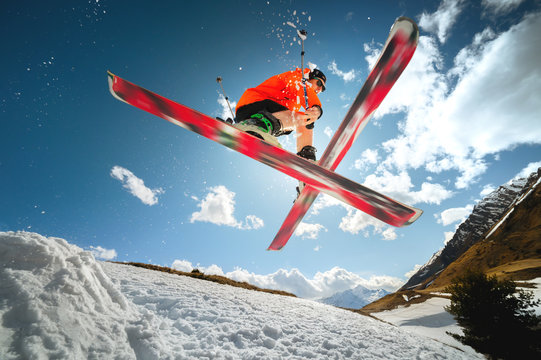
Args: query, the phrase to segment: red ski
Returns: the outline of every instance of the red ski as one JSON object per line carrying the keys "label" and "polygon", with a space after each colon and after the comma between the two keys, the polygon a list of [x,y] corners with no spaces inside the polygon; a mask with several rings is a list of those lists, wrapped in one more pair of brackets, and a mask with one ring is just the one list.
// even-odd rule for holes
{"label": "red ski", "polygon": [[336,173],[278,147],[272,145],[241,131],[230,125],[149,91],[108,72],[110,90],[114,97],[129,104],[165,119],[174,124],[197,133],[270,166],[352,206],[378,218],[386,223],[396,226],[408,225],[417,219],[421,211],[398,202],[350,180]]}
{"label": "red ski", "polygon": [[[369,76],[319,161],[320,166],[334,171],[352,145],[354,141],[367,124],[372,115],[381,103],[408,64],[417,46],[419,32],[416,24],[410,18],[402,17],[397,19],[392,27],[388,38],[380,56]],[[267,250],[280,250],[287,242],[317,197],[319,191],[310,186],[306,186],[294,204],[278,233]],[[420,216],[421,212],[417,213],[413,220]]]}

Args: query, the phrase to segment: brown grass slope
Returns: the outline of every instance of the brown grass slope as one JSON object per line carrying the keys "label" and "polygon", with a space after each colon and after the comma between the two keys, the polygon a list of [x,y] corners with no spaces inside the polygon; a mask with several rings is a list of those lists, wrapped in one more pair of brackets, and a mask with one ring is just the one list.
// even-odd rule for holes
{"label": "brown grass slope", "polygon": [[[469,248],[465,253],[439,273],[428,279],[418,288],[423,288],[424,284],[428,284],[424,290],[412,290],[396,292],[365,306],[362,310],[369,312],[376,312],[395,308],[399,306],[422,302],[433,296],[432,293],[441,292],[448,286],[455,277],[462,275],[469,269],[479,269],[490,275],[495,275],[500,279],[504,278],[519,281],[530,280],[537,277],[541,277],[541,185],[539,185],[519,204],[515,206],[513,211],[507,214],[507,219],[487,238]],[[407,303],[402,295],[407,295],[409,300],[416,295],[421,296]]]}
{"label": "brown grass slope", "polygon": [[191,272],[184,272],[169,268],[155,265],[133,262],[112,262],[118,264],[127,265],[144,268],[146,269],[184,276],[190,277],[213,282],[225,285],[242,288],[250,290],[263,292],[287,296],[296,297],[294,294],[283,291],[276,290],[264,289],[255,286],[245,282],[239,282],[222,276],[214,275],[206,275],[198,270],[194,270]]}

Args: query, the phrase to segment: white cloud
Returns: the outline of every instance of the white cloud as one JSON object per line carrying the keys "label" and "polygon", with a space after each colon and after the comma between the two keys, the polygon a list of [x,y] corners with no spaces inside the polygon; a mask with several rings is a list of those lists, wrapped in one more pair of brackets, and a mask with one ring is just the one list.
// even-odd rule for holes
{"label": "white cloud", "polygon": [[435,13],[430,14],[424,13],[420,16],[419,25],[421,28],[428,32],[435,33],[441,43],[445,43],[445,42],[449,36],[450,31],[463,9],[462,5],[465,1],[461,0],[443,0]]}
{"label": "white cloud", "polygon": [[408,279],[412,277],[414,275],[421,269],[423,265],[416,264],[413,269],[406,273],[405,276]]}
{"label": "white cloud", "polygon": [[[364,185],[387,196],[408,204],[425,203],[438,204],[454,195],[451,191],[445,189],[442,185],[424,182],[421,186],[421,189],[417,191],[412,191],[413,185],[407,172],[402,172],[397,175],[392,175],[390,172],[382,171],[379,176],[374,174],[368,176],[363,184]],[[394,229],[389,227],[383,222],[334,198],[323,194],[317,199],[312,208],[311,215],[318,215],[320,211],[328,207],[339,206],[343,207],[348,213],[341,219],[339,227],[342,231],[350,233],[354,235],[361,234],[365,237],[373,235],[381,236],[383,240],[395,240],[397,236]]]}
{"label": "white cloud", "polygon": [[406,111],[406,119],[399,124],[400,135],[382,144],[386,156],[380,168],[402,170],[410,168],[416,169],[423,167],[430,172],[437,173],[454,170],[459,172],[454,185],[459,189],[466,188],[478,180],[488,167],[485,157],[524,144],[541,144],[541,129],[538,125],[541,99],[537,94],[541,93],[541,55],[540,49],[541,15],[531,14],[509,30],[499,35],[488,29],[476,35],[470,44],[457,54],[453,68],[446,72],[442,66],[442,57],[433,39],[421,37],[417,51],[402,77],[378,111],[378,116],[399,111]]}
{"label": "white cloud", "polygon": [[456,232],[444,232],[444,245],[448,245],[447,244],[453,237],[455,233]]}
{"label": "white cloud", "polygon": [[538,170],[541,166],[541,161],[537,162],[530,163],[515,176],[514,179],[522,178],[526,178],[530,176],[532,172],[537,172]]}
{"label": "white cloud", "polygon": [[317,239],[319,232],[323,230],[326,231],[328,230],[322,225],[320,224],[311,224],[303,222],[301,222],[296,229],[294,235],[297,236],[304,238],[311,239]]}
{"label": "white cloud", "polygon": [[[297,269],[280,269],[273,273],[265,275],[255,274],[241,268],[237,268],[230,272],[224,273],[221,267],[214,264],[208,267],[204,267],[199,264],[195,266],[190,262],[186,260],[175,260],[172,265],[172,268],[180,271],[189,272],[196,268],[206,274],[212,274],[224,276],[233,280],[243,282],[247,282],[260,288],[281,290],[293,293],[298,296],[304,298],[316,299],[330,296],[337,292],[347,290],[360,285],[370,289],[384,289],[388,291],[394,291],[403,285],[404,280],[399,278],[383,275],[374,275],[367,279],[339,267],[335,267],[327,271],[316,273],[312,279],[308,278]],[[317,246],[313,251],[317,251],[321,248]]]}
{"label": "white cloud", "polygon": [[158,203],[158,199],[157,196],[164,193],[164,190],[160,188],[156,189],[151,189],[145,186],[144,181],[137,177],[130,171],[122,167],[118,166],[114,166],[111,171],[110,175],[114,178],[119,180],[123,183],[123,187],[129,190],[131,194],[135,196],[141,200],[144,204],[152,206]]}
{"label": "white cloud", "polygon": [[328,126],[324,128],[324,134],[330,138],[333,136],[334,131]]}
{"label": "white cloud", "polygon": [[382,232],[383,239],[389,241],[396,240],[397,236],[395,229],[396,228],[388,227],[387,229]]}
{"label": "white cloud", "polygon": [[245,281],[258,287],[288,291],[300,297],[314,299],[326,297],[340,291],[344,291],[355,287],[361,285],[370,289],[384,289],[388,291],[394,291],[404,284],[404,279],[387,276],[373,276],[368,279],[364,279],[358,275],[341,268],[336,267],[326,272],[319,272],[310,280],[297,269],[293,269],[289,270],[281,269],[272,274],[264,275],[258,275],[239,268],[231,272],[226,273],[225,276],[237,281]]}
{"label": "white cloud", "polygon": [[225,276],[225,275],[221,267],[217,266],[219,265],[212,264],[211,266],[207,267],[199,267],[197,268],[205,274],[210,275],[214,275]]}
{"label": "white cloud", "polygon": [[222,268],[217,265],[213,264],[209,267],[205,267],[198,264],[195,267],[189,260],[180,260],[176,259],[173,263],[171,267],[173,269],[184,272],[191,272],[196,269],[203,273],[207,275],[216,275],[225,276]]}
{"label": "white cloud", "polygon": [[326,194],[320,194],[315,202],[311,208],[311,214],[313,215],[317,215],[321,212],[320,211],[326,208],[333,206],[341,206],[345,208],[349,208],[346,204],[339,200]]}
{"label": "white cloud", "polygon": [[496,189],[492,184],[488,184],[486,185],[485,185],[480,193],[480,194],[483,198],[490,194],[491,193]]}
{"label": "white cloud", "polygon": [[439,204],[443,201],[452,197],[453,193],[440,184],[436,184],[425,182],[421,185],[421,189],[417,191],[412,191],[413,185],[410,177],[406,171],[402,171],[398,174],[394,175],[390,172],[386,170],[381,170],[376,173],[368,176],[363,184],[372,189],[395,199],[411,205],[419,203]]}
{"label": "white cloud", "polygon": [[437,219],[437,222],[445,226],[458,222],[462,223],[473,211],[474,205],[466,205],[468,206],[457,208],[452,208],[445,210],[438,215],[435,215]]}
{"label": "white cloud", "polygon": [[482,0],[482,5],[484,8],[484,12],[496,15],[504,15],[510,12],[518,7],[524,0]]}
{"label": "white cloud", "polygon": [[331,73],[338,76],[344,80],[345,82],[349,82],[355,80],[356,76],[356,71],[353,69],[347,72],[345,72],[339,69],[335,61],[334,60],[328,65],[328,69],[332,72]]}
{"label": "white cloud", "polygon": [[361,155],[360,159],[355,160],[354,167],[359,170],[363,170],[368,167],[368,166],[373,165],[378,163],[379,156],[378,155],[378,150],[366,149]]}
{"label": "white cloud", "polygon": [[356,235],[362,232],[364,237],[368,237],[370,234],[370,229],[372,228],[374,234],[381,234],[386,225],[381,221],[361,211],[349,208],[346,216],[342,218],[339,227],[342,231],[350,233]]}
{"label": "white cloud", "polygon": [[219,117],[223,119],[234,118],[233,114],[232,116],[232,111],[235,112],[235,108],[237,103],[233,101],[228,101],[231,106],[231,111],[230,109],[227,101],[223,95],[224,94],[219,94],[219,96],[217,100],[218,104],[221,106],[220,113]]}
{"label": "white cloud", "polygon": [[116,250],[112,249],[106,249],[100,246],[94,247],[95,246],[90,246],[90,250],[94,257],[99,259],[108,260],[112,260],[116,258],[117,254]]}
{"label": "white cloud", "polygon": [[218,225],[223,225],[245,230],[258,229],[264,226],[263,220],[253,215],[246,216],[244,223],[237,221],[234,216],[235,206],[235,193],[229,190],[225,186],[221,185],[210,188],[210,192],[206,196],[197,206],[200,207],[200,211],[192,213],[190,221],[192,223],[197,221],[208,222]]}
{"label": "white cloud", "polygon": [[191,262],[190,262],[186,260],[174,260],[173,265],[172,263],[172,268],[179,271],[186,272],[190,272],[194,269]]}

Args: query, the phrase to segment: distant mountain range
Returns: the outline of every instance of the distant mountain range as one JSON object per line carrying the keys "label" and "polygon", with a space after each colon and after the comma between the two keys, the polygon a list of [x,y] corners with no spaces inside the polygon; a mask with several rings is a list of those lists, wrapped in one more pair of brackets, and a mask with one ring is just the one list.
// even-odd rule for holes
{"label": "distant mountain range", "polygon": [[318,300],[318,302],[339,307],[353,309],[358,309],[381,298],[390,293],[382,289],[374,290],[370,290],[360,285],[352,289],[336,293],[329,297]]}

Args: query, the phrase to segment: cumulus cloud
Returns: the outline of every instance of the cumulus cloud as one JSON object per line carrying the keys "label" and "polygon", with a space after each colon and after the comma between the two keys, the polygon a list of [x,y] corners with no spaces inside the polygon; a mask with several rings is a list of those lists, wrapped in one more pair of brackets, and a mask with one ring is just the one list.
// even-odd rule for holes
{"label": "cumulus cloud", "polygon": [[491,193],[496,189],[493,184],[488,184],[484,186],[480,193],[480,194],[483,198],[490,194]]}
{"label": "cumulus cloud", "polygon": [[342,268],[336,267],[324,272],[317,272],[312,279],[308,278],[299,270],[295,268],[291,269],[280,269],[273,273],[264,275],[253,273],[241,268],[237,268],[230,272],[225,273],[219,266],[213,265],[206,267],[199,264],[195,266],[190,262],[186,260],[175,260],[172,265],[174,269],[186,272],[190,272],[196,268],[206,274],[214,274],[224,276],[233,280],[242,282],[246,282],[261,288],[280,290],[290,292],[302,298],[316,299],[330,296],[337,292],[344,291],[355,287],[361,285],[369,289],[383,289],[391,292],[396,290],[403,285],[404,279],[383,275],[374,275],[367,279]]}
{"label": "cumulus cloud", "polygon": [[108,260],[112,260],[116,258],[117,254],[116,250],[112,249],[106,249],[100,246],[94,247],[95,246],[90,246],[90,250],[94,257],[98,259]]}
{"label": "cumulus cloud", "polygon": [[395,229],[396,228],[388,227],[387,229],[382,232],[383,239],[389,241],[396,240],[397,236]]}
{"label": "cumulus cloud", "polygon": [[444,232],[444,245],[448,245],[447,244],[453,237],[455,233],[456,232]]}
{"label": "cumulus cloud", "polygon": [[405,276],[408,279],[412,277],[414,275],[421,269],[423,265],[416,264],[413,269],[406,273]]}
{"label": "cumulus cloud", "polygon": [[357,159],[354,164],[354,167],[359,170],[363,170],[367,168],[368,166],[377,164],[379,158],[378,154],[378,150],[368,149],[366,149],[361,155],[360,159]]}
{"label": "cumulus cloud", "polygon": [[313,205],[311,215],[317,215],[323,210],[330,207],[339,206],[346,210],[346,215],[342,217],[338,226],[341,231],[355,235],[360,234],[365,237],[374,236],[378,236],[383,240],[389,241],[394,240],[398,237],[394,228],[389,226],[383,222],[332,197],[325,194],[321,194]]}
{"label": "cumulus cloud", "polygon": [[446,189],[443,185],[426,182],[422,183],[420,189],[416,191],[413,190],[414,186],[410,176],[406,171],[401,171],[397,176],[386,170],[382,170],[376,174],[372,174],[367,177],[364,184],[370,188],[398,200],[412,205],[418,203],[439,204],[444,200],[448,199],[454,195],[452,191]]}
{"label": "cumulus cloud", "polygon": [[387,276],[373,276],[368,279],[363,278],[342,268],[337,267],[325,272],[319,272],[310,280],[297,269],[293,269],[289,270],[281,269],[272,274],[264,275],[259,275],[240,268],[224,275],[237,281],[245,281],[258,287],[288,291],[300,297],[314,299],[327,297],[337,292],[347,290],[355,287],[361,285],[370,289],[384,289],[388,291],[394,291],[404,284],[404,279]]}
{"label": "cumulus cloud", "polygon": [[229,190],[224,185],[218,185],[220,186],[211,187],[209,193],[202,199],[198,205],[201,211],[193,212],[190,220],[191,224],[197,221],[212,223],[218,225],[223,225],[245,230],[258,229],[264,226],[263,220],[254,215],[250,215],[246,216],[245,221],[241,222],[236,219],[234,215],[235,207],[235,193]]}
{"label": "cumulus cloud", "polygon": [[294,235],[297,236],[304,238],[311,239],[317,239],[319,232],[323,230],[326,231],[328,230],[322,225],[320,224],[311,224],[303,222],[301,222],[296,229]]}
{"label": "cumulus cloud", "polygon": [[330,138],[333,136],[334,132],[329,126],[326,126],[324,130],[324,134]]}
{"label": "cumulus cloud", "polygon": [[541,166],[541,161],[537,162],[534,162],[530,163],[515,176],[514,179],[522,178],[526,178],[530,176],[533,172],[537,172],[537,171]]}
{"label": "cumulus cloud", "polygon": [[361,211],[349,208],[346,216],[342,218],[339,227],[342,231],[350,233],[356,235],[362,233],[364,237],[370,236],[370,231],[371,229],[373,234],[382,234],[385,228],[386,228],[386,224],[379,220]]}
{"label": "cumulus cloud", "polygon": [[172,268],[179,271],[186,272],[190,272],[194,269],[191,262],[190,262],[186,260],[174,260],[173,265],[172,263]]}
{"label": "cumulus cloud", "polygon": [[135,196],[141,200],[144,204],[152,206],[158,203],[158,198],[157,196],[164,193],[164,190],[160,188],[156,189],[151,189],[145,186],[144,181],[137,177],[129,170],[119,166],[114,166],[109,174],[114,178],[121,181],[123,183],[123,187],[129,190],[131,194]]}
{"label": "cumulus cloud", "polygon": [[355,80],[356,76],[356,71],[353,69],[347,72],[345,72],[339,69],[335,61],[333,60],[328,66],[328,70],[330,70],[332,74],[333,74],[341,78],[346,82],[349,82]]}
{"label": "cumulus cloud", "polygon": [[206,267],[202,266],[198,264],[194,266],[190,261],[186,260],[180,260],[176,259],[173,263],[171,267],[176,270],[184,272],[191,272],[196,269],[207,275],[217,275],[224,276],[224,272],[223,272],[222,268],[214,264],[210,266]]}
{"label": "cumulus cloud", "polygon": [[473,212],[474,205],[468,205],[464,207],[452,208],[445,210],[439,214],[435,215],[437,222],[443,225],[443,226],[447,226],[456,223],[461,223]]}
{"label": "cumulus cloud", "polygon": [[400,171],[410,168],[417,169],[423,167],[429,172],[436,173],[453,170],[459,173],[454,184],[457,189],[467,188],[478,180],[488,167],[485,157],[524,144],[541,144],[541,129],[538,125],[538,110],[541,106],[541,99],[537,94],[541,93],[541,52],[537,51],[541,45],[539,35],[541,31],[541,17],[538,13],[528,15],[518,24],[498,35],[490,29],[486,29],[475,36],[470,44],[460,51],[455,58],[453,67],[446,72],[442,65],[442,57],[434,40],[429,37],[421,37],[417,51],[405,72],[378,111],[377,116],[404,110],[406,117],[399,125],[400,135],[381,144],[386,155],[380,168],[390,171]]}
{"label": "cumulus cloud", "polygon": [[450,31],[463,9],[464,0],[443,0],[435,13],[430,14],[424,13],[420,16],[419,25],[421,28],[428,32],[435,33],[441,43],[445,43],[449,36]]}

